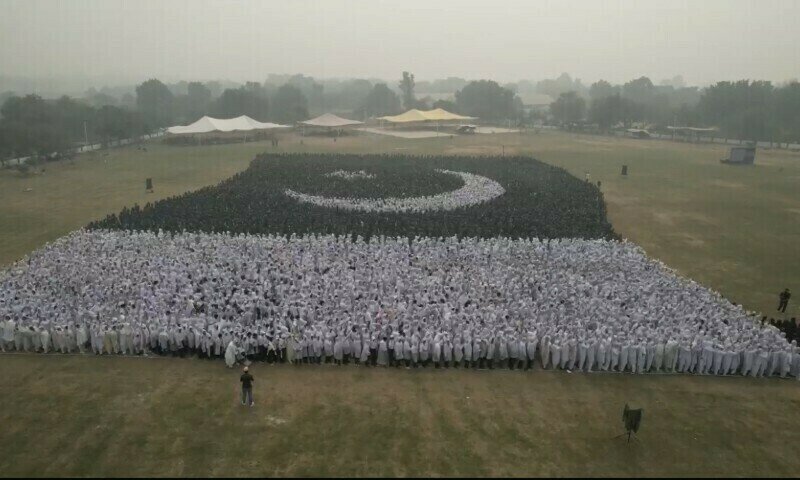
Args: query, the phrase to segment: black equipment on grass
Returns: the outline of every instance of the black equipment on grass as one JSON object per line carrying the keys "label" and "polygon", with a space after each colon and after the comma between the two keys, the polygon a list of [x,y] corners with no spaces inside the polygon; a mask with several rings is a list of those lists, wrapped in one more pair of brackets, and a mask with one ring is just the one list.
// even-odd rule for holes
{"label": "black equipment on grass", "polygon": [[627,443],[630,443],[632,434],[634,439],[637,439],[635,435],[638,431],[641,424],[643,413],[643,409],[631,409],[627,403],[626,403],[624,407],[622,419],[626,432],[618,436],[619,437],[627,434]]}

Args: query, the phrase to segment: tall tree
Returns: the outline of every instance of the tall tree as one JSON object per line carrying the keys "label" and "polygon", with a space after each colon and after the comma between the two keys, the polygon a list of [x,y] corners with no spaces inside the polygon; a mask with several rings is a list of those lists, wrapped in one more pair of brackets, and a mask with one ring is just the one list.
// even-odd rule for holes
{"label": "tall tree", "polygon": [[391,115],[398,113],[400,109],[400,102],[395,92],[389,89],[387,85],[383,83],[379,83],[374,85],[372,89],[363,101],[363,109],[366,117],[373,117]]}
{"label": "tall tree", "polygon": [[440,108],[453,113],[458,113],[458,108],[457,104],[453,101],[444,99],[439,99],[432,104],[432,108],[436,109]]}
{"label": "tall tree", "polygon": [[777,128],[773,111],[775,89],[769,81],[754,81],[742,80],[735,82],[720,82],[705,89],[701,97],[698,107],[701,116],[705,124],[720,127],[723,133],[734,138],[753,140],[773,140]]}
{"label": "tall tree", "polygon": [[65,151],[72,145],[72,141],[62,122],[58,110],[53,102],[49,102],[36,95],[27,95],[23,97],[11,96],[0,108],[1,119],[0,124],[0,154],[11,156],[43,155],[47,156]]}
{"label": "tall tree", "polygon": [[131,112],[121,108],[109,105],[105,105],[95,112],[95,118],[93,124],[94,130],[104,143],[108,143],[112,140],[119,140],[127,138],[135,137],[142,134],[144,129],[141,119],[137,112]]}
{"label": "tall tree", "polygon": [[550,105],[550,110],[555,119],[561,124],[576,122],[583,120],[586,112],[586,103],[584,99],[578,96],[577,92],[573,92],[561,93],[557,100]]}
{"label": "tall tree", "polygon": [[285,84],[279,88],[273,96],[272,103],[272,118],[281,123],[292,123],[309,118],[308,109],[308,102],[305,96],[299,88],[289,84]]}
{"label": "tall tree", "polygon": [[602,79],[590,85],[589,94],[590,99],[595,100],[602,99],[619,93],[619,88],[611,85],[610,83]]}
{"label": "tall tree", "polygon": [[622,95],[632,101],[642,104],[648,104],[652,103],[655,92],[655,88],[652,82],[648,77],[643,76],[630,81],[623,85],[622,90]]}
{"label": "tall tree", "polygon": [[244,87],[235,89],[228,89],[224,90],[211,107],[211,113],[215,116],[222,118],[234,118],[242,115],[246,115],[258,121],[268,121],[270,109],[269,101],[255,92]]}
{"label": "tall tree", "polygon": [[341,110],[351,110],[355,111],[363,108],[363,104],[364,100],[372,90],[373,86],[372,82],[362,79],[352,79],[334,83],[329,81],[324,85],[325,102],[326,108]]}
{"label": "tall tree", "polygon": [[402,93],[403,106],[407,109],[416,108],[415,85],[414,75],[406,71],[402,72],[402,78],[399,84],[399,87]]}
{"label": "tall tree", "polygon": [[136,87],[136,101],[137,107],[149,127],[154,128],[169,126],[173,121],[173,103],[174,97],[169,88],[157,79],[151,79],[144,82]]}
{"label": "tall tree", "polygon": [[303,94],[307,101],[307,109],[316,112],[322,113],[325,109],[324,87],[312,77],[299,74],[291,76],[286,83],[298,88]]}
{"label": "tall tree", "polygon": [[796,81],[792,81],[782,87],[775,90],[773,98],[774,112],[774,118],[776,126],[776,130],[774,133],[775,139],[780,141],[800,143],[800,83]]}
{"label": "tall tree", "polygon": [[606,97],[592,100],[591,107],[589,113],[589,119],[593,122],[598,124],[602,129],[606,130],[620,123],[626,127],[630,126],[640,107],[629,99],[622,97],[619,93]]}
{"label": "tall tree", "polygon": [[522,106],[520,99],[511,90],[502,87],[496,82],[489,80],[472,81],[455,94],[455,102],[459,111],[463,114],[490,120],[519,119]]}
{"label": "tall tree", "polygon": [[187,86],[187,113],[190,118],[197,119],[206,113],[210,106],[212,99],[212,92],[207,86],[199,82],[190,82]]}
{"label": "tall tree", "polygon": [[552,98],[557,98],[562,93],[573,91],[577,92],[581,94],[585,93],[586,88],[579,79],[573,79],[568,73],[562,73],[557,79],[547,79],[537,82],[536,89],[537,92],[549,95]]}

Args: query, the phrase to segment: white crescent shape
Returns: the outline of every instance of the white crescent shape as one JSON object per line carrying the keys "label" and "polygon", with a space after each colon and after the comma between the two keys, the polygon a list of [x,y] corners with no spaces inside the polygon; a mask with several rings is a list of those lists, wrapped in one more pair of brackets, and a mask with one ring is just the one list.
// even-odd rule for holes
{"label": "white crescent shape", "polygon": [[447,211],[488,202],[504,194],[505,190],[500,184],[489,178],[471,173],[445,170],[435,170],[439,172],[457,176],[463,180],[464,184],[461,188],[451,191],[430,196],[399,198],[391,197],[379,199],[330,197],[310,195],[289,189],[284,190],[286,195],[303,203],[310,203],[318,206],[356,211],[401,213],[408,212],[419,213],[433,211]]}

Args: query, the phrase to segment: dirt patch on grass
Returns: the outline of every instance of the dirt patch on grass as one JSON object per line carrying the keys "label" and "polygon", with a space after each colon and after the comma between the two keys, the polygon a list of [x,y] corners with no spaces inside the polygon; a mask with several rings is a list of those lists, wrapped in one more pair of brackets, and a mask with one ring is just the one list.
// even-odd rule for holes
{"label": "dirt patch on grass", "polygon": [[660,211],[662,212],[655,212],[653,216],[657,222],[667,226],[674,226],[676,222],[675,220],[677,215],[673,212],[666,212]]}
{"label": "dirt patch on grass", "polygon": [[706,241],[698,237],[688,233],[682,233],[680,236],[682,240],[688,247],[697,248],[702,247],[706,245]]}
{"label": "dirt patch on grass", "polygon": [[730,181],[719,179],[714,179],[709,182],[710,185],[723,188],[740,189],[747,187],[743,183]]}

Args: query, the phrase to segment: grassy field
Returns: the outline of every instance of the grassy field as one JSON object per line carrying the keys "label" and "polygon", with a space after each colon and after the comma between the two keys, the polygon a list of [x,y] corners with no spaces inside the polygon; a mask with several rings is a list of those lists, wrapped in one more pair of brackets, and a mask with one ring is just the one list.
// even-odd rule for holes
{"label": "grassy field", "polygon": [[[225,368],[223,363],[186,359],[101,358],[6,355],[0,360],[0,376],[5,394],[0,395],[0,476],[44,476],[348,476],[795,476],[800,469],[798,416],[800,389],[795,380],[596,374],[571,375],[561,372],[394,370],[325,366],[254,366],[256,406],[251,409],[237,405],[238,373]],[[622,432],[621,409],[626,402],[645,409],[638,443],[613,438]]]}
{"label": "grassy field", "polygon": [[[13,475],[563,475],[645,476],[660,475],[793,476],[800,470],[797,446],[800,439],[800,382],[752,379],[502,372],[380,371],[352,368],[256,367],[258,407],[249,411],[236,406],[237,375],[217,363],[187,360],[18,356],[5,354],[0,361],[0,476]],[[720,166],[726,147],[543,133],[407,140],[381,136],[363,136],[333,140],[286,137],[276,150],[266,144],[190,147],[148,146],[148,152],[121,149],[46,167],[44,174],[24,176],[0,170],[0,264],[8,264],[53,239],[133,203],[142,203],[212,184],[244,169],[255,154],[263,151],[380,152],[419,154],[526,154],[602,183],[614,229],[669,265],[753,309],[772,313],[779,289],[800,286],[800,154],[760,150],[755,168]],[[646,408],[640,443],[629,445],[610,439],[621,431],[620,409],[625,402]],[[144,178],[154,178],[156,193],[144,193]],[[623,163],[631,168],[627,179],[618,174]]]}

